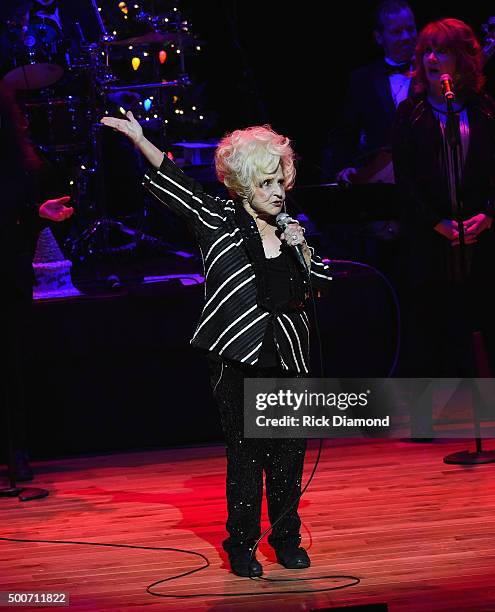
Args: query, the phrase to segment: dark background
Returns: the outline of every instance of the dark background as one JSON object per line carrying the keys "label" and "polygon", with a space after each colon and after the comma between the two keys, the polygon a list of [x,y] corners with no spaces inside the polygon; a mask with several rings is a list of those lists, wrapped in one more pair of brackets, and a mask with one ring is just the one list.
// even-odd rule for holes
{"label": "dark background", "polygon": [[[218,418],[212,402],[205,359],[188,345],[201,307],[202,288],[165,284],[159,294],[141,294],[131,290],[101,299],[84,299],[34,304],[30,383],[27,393],[30,416],[30,448],[33,458],[221,440]],[[192,32],[204,41],[203,52],[188,56],[186,68],[193,82],[202,86],[202,105],[211,122],[206,137],[217,138],[229,130],[266,122],[291,138],[300,157],[298,185],[317,183],[320,179],[320,163],[330,130],[336,126],[338,113],[344,98],[349,71],[380,56],[380,50],[373,41],[371,16],[376,2],[341,3],[307,0],[302,7],[288,2],[238,2],[219,0],[180,3],[192,23]],[[392,363],[395,344],[395,314],[388,289],[377,276],[339,276],[328,295],[318,303],[326,376],[387,376]],[[442,2],[431,3],[411,2],[420,27],[434,18],[453,15],[470,23],[478,33],[489,16],[480,3]],[[487,66],[489,91],[492,87],[494,63]],[[113,158],[122,158],[122,148]]]}

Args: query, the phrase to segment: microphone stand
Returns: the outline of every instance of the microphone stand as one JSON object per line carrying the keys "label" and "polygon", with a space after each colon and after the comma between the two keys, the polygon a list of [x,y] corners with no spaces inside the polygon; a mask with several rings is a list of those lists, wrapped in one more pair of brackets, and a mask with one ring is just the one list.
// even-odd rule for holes
{"label": "microphone stand", "polygon": [[[454,190],[452,206],[454,213],[454,217],[458,224],[460,251],[460,281],[463,310],[468,317],[472,335],[476,373],[480,377],[491,377],[491,373],[487,362],[483,337],[481,331],[472,329],[472,313],[471,308],[467,308],[468,297],[466,283],[468,275],[467,258],[463,220],[463,204],[460,187],[460,166],[462,158],[462,144],[460,132],[460,122],[455,113],[453,105],[454,96],[451,92],[445,94],[447,106],[447,118],[446,127],[448,147],[448,153],[451,159],[454,172]],[[442,460],[447,464],[472,465],[495,462],[495,451],[484,451],[482,447],[480,404],[480,395],[477,390],[473,388],[472,404],[476,450],[474,452],[467,450],[449,454]]]}

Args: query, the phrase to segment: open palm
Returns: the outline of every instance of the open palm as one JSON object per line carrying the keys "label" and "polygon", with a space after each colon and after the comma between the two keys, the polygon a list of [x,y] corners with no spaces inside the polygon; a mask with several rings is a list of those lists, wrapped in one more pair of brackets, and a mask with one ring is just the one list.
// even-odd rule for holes
{"label": "open palm", "polygon": [[128,111],[126,114],[127,119],[123,119],[112,117],[104,117],[101,119],[101,123],[114,129],[122,133],[130,139],[134,144],[138,144],[143,137],[143,131],[141,126],[134,116],[132,112]]}

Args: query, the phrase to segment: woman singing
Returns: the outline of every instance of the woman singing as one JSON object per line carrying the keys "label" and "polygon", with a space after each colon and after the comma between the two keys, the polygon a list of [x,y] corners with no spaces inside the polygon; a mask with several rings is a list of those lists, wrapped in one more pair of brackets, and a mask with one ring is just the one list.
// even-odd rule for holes
{"label": "woman singing", "polygon": [[326,283],[331,280],[329,267],[313,254],[305,241],[303,228],[294,221],[283,234],[277,229],[276,216],[284,210],[285,192],[293,186],[295,177],[294,154],[288,139],[263,126],[234,131],[223,138],[216,149],[215,161],[218,178],[224,183],[233,199],[227,201],[205,195],[201,185],[185,175],[168,158],[143,136],[141,126],[129,111],[126,119],[103,118],[101,122],[128,136],[156,170],[146,175],[144,184],[158,200],[172,209],[192,226],[200,246],[205,268],[205,303],[191,344],[208,352],[211,368],[211,382],[215,399],[219,409],[227,447],[227,472],[228,538],[222,543],[229,556],[232,571],[239,576],[261,576],[263,566],[250,554],[259,535],[264,470],[269,518],[272,524],[294,503],[285,516],[274,527],[269,539],[279,562],[287,568],[306,568],[311,564],[307,553],[300,545],[300,519],[297,511],[306,443],[304,439],[245,439],[243,433],[243,378],[307,376],[309,367],[309,321],[304,307],[308,292],[307,276],[291,251],[293,245],[300,245],[312,280]]}
{"label": "woman singing", "polygon": [[[415,96],[404,101],[398,108],[395,124],[393,153],[396,179],[402,193],[405,207],[404,235],[407,255],[404,271],[408,281],[406,300],[410,320],[408,374],[414,376],[439,377],[474,376],[472,332],[478,330],[487,331],[487,324],[493,317],[486,289],[492,278],[495,244],[492,226],[495,196],[495,103],[483,90],[484,80],[482,51],[471,28],[464,22],[450,18],[428,24],[419,35],[416,52]],[[444,93],[444,75],[449,75],[455,96],[453,121],[448,120],[447,105]],[[459,145],[453,147],[451,126],[457,129]],[[460,223],[464,230],[464,250],[460,244]]]}

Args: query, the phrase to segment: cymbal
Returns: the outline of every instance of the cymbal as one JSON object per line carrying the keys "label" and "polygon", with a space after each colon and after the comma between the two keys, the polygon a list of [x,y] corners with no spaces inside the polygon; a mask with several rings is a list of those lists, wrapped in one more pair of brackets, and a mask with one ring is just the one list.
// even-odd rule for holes
{"label": "cymbal", "polygon": [[194,46],[202,44],[202,41],[195,38],[190,34],[186,32],[177,31],[175,32],[164,32],[165,42],[171,43],[175,43],[176,45],[189,46]]}
{"label": "cymbal", "polygon": [[139,36],[129,38],[121,40],[106,41],[108,42],[104,43],[113,46],[126,46],[131,45],[135,46],[157,44],[172,43],[183,46],[194,46],[202,43],[189,34],[184,32],[166,32],[152,31]]}
{"label": "cymbal", "polygon": [[119,40],[107,41],[106,44],[113,46],[136,45],[159,44],[165,42],[165,40],[162,33],[152,31],[139,36],[133,37],[127,39]]}
{"label": "cymbal", "polygon": [[28,90],[39,89],[51,86],[61,78],[64,72],[63,68],[57,64],[45,63],[37,63],[33,64],[28,64],[19,66],[9,71],[2,79],[7,85],[16,90]]}

